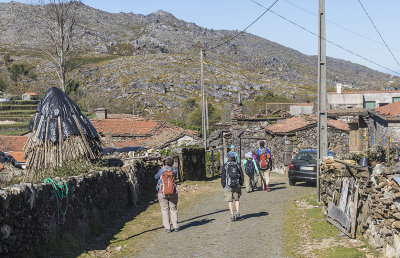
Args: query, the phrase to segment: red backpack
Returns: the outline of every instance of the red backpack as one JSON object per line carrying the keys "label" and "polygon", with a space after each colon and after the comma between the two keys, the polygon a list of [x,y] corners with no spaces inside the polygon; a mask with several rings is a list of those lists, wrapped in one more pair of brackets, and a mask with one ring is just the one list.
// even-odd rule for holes
{"label": "red backpack", "polygon": [[169,170],[166,170],[162,173],[161,178],[162,182],[161,183],[161,190],[164,195],[170,195],[174,193],[175,191],[175,175],[173,171]]}
{"label": "red backpack", "polygon": [[268,163],[268,161],[267,154],[264,153],[260,155],[260,158],[259,165],[261,169],[267,169]]}

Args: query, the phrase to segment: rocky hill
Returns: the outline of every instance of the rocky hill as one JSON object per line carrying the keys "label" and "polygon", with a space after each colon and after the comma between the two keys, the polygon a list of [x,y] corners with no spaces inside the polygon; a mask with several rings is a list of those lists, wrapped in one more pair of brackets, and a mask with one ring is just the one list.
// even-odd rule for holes
{"label": "rocky hill", "polygon": [[[163,11],[158,11],[145,16],[140,14],[126,13],[110,13],[98,10],[82,4],[80,8],[79,45],[80,55],[71,65],[71,70],[67,76],[80,83],[81,92],[79,96],[82,104],[89,108],[107,105],[114,108],[127,111],[133,108],[139,111],[156,112],[180,106],[189,98],[200,98],[200,64],[199,51],[201,47],[206,49],[225,41],[237,33],[237,31],[217,30],[208,29],[178,19],[171,14]],[[245,98],[250,99],[269,91],[299,100],[316,100],[317,59],[263,38],[245,32],[226,45],[211,51],[206,51],[205,82],[211,101],[221,103],[234,99],[240,91]],[[33,78],[25,78],[25,87],[39,90],[57,82],[48,58],[43,54],[45,39],[38,28],[28,19],[38,19],[41,10],[32,11],[34,6],[13,2],[0,4],[0,53],[10,53],[14,62],[28,63],[37,76]],[[379,89],[400,87],[400,79],[344,60],[328,58],[328,86],[332,89],[335,83],[347,84],[360,89]],[[0,76],[10,83],[9,90],[14,90],[9,78],[4,64],[0,70]]]}

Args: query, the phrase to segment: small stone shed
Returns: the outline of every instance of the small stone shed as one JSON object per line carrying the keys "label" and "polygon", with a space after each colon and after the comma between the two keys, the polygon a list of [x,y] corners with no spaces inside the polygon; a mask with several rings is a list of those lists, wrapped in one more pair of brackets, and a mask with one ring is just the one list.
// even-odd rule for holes
{"label": "small stone shed", "polygon": [[[317,117],[313,116],[298,116],[296,117],[289,118],[266,127],[266,145],[271,151],[273,158],[273,171],[284,173],[292,158],[302,149],[313,149],[317,147]],[[328,149],[335,152],[335,155],[341,156],[349,151],[349,138],[350,128],[347,123],[339,120],[328,119]]]}
{"label": "small stone shed", "polygon": [[375,110],[369,112],[368,133],[368,141],[370,147],[376,144],[381,146],[386,147],[388,142],[395,144],[398,144],[400,141],[400,102],[395,102],[382,107],[375,108]]}
{"label": "small stone shed", "polygon": [[37,100],[39,99],[39,95],[37,93],[31,92],[27,92],[29,93],[24,93],[22,96],[22,100]]}

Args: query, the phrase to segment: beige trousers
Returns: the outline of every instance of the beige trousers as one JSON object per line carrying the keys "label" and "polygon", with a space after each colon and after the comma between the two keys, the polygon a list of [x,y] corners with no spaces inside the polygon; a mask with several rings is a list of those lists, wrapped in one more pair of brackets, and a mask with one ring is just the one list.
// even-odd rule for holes
{"label": "beige trousers", "polygon": [[254,179],[255,173],[249,175],[245,173],[242,174],[244,174],[245,184],[246,190],[247,192],[254,191],[255,185],[255,181]]}
{"label": "beige trousers", "polygon": [[160,205],[161,208],[163,225],[165,229],[171,229],[171,222],[172,224],[174,229],[178,229],[179,228],[178,221],[177,202],[178,204],[178,195],[179,194],[175,193],[168,197],[164,196],[162,193],[158,193],[158,198]]}
{"label": "beige trousers", "polygon": [[270,181],[270,170],[268,169],[269,170],[262,171],[264,180],[265,180],[266,185],[269,185]]}

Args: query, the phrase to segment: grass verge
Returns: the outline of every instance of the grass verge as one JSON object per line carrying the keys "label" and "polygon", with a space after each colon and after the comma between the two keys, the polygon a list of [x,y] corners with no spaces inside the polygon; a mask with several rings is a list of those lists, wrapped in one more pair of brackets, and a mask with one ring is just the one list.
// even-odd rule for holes
{"label": "grass verge", "polygon": [[307,195],[290,203],[286,211],[284,229],[284,240],[283,247],[286,257],[339,257],[376,257],[380,255],[361,237],[355,240],[350,240],[347,236],[343,236],[338,229],[326,221],[321,207],[317,206],[315,195]]}

